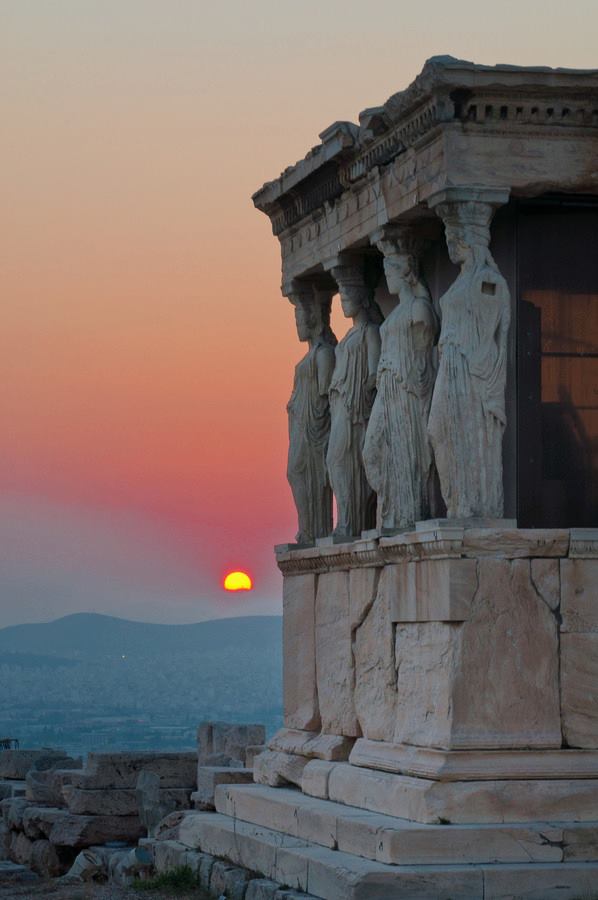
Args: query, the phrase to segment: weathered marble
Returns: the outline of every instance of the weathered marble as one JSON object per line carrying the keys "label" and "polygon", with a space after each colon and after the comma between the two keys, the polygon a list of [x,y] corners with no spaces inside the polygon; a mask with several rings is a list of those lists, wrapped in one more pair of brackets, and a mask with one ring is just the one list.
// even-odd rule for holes
{"label": "weathered marble", "polygon": [[561,702],[563,737],[569,747],[590,748],[598,748],[598,633],[562,633],[561,638]]}
{"label": "weathered marble", "polygon": [[379,318],[376,314],[370,289],[366,284],[361,266],[353,262],[349,264],[343,262],[331,269],[338,286],[344,315],[353,320],[353,325],[336,347],[334,370],[329,388],[331,425],[327,456],[327,467],[336,503],[337,519],[333,534],[343,537],[359,536],[362,531],[373,527],[375,523],[375,495],[366,478],[362,455],[366,432],[375,394],[376,375],[380,351]]}
{"label": "weathered marble", "polygon": [[388,567],[381,573],[377,597],[361,623],[354,631],[353,650],[355,665],[355,681],[354,698],[356,714],[362,734],[368,738],[379,740],[392,740],[395,731],[397,710],[397,677],[395,657],[394,636],[389,595],[386,585],[388,578]]}
{"label": "weathered marble", "polygon": [[475,748],[559,747],[561,743],[559,707],[557,622],[551,610],[539,597],[531,581],[529,562],[485,559],[478,562],[478,586],[469,619],[461,625],[438,622],[406,624],[397,626],[396,653],[399,698],[395,742],[450,749]]}
{"label": "weathered marble", "polygon": [[377,527],[383,532],[392,532],[429,517],[433,498],[433,464],[427,426],[435,374],[433,347],[437,337],[438,323],[428,290],[419,273],[419,257],[421,250],[413,229],[407,226],[397,226],[378,233],[377,246],[384,255],[384,269],[390,294],[398,295],[399,302],[380,327],[381,350],[377,374],[377,392],[367,430],[363,454],[367,478],[377,494]]}
{"label": "weathered marble", "polygon": [[441,781],[469,781],[523,779],[583,779],[598,778],[598,751],[562,749],[556,750],[482,750],[448,751],[362,738],[357,740],[349,758],[350,764],[367,768]]}
{"label": "weathered marble", "polygon": [[598,632],[598,560],[590,559],[567,559],[560,562],[561,596],[562,630],[568,632],[577,632],[581,633]]}
{"label": "weathered marble", "polygon": [[265,784],[275,787],[290,784],[300,787],[304,768],[309,762],[309,758],[299,755],[267,750],[255,758],[253,773],[254,781],[259,784]]}
{"label": "weathered marble", "polygon": [[[254,723],[250,724],[241,724],[213,721],[205,721],[200,724],[197,731],[198,765],[229,765],[231,760],[239,760],[243,766],[246,760],[247,748],[252,745],[265,744],[265,729],[263,725]],[[220,764],[209,762],[215,757],[219,757],[223,760]]]}
{"label": "weathered marble", "polygon": [[303,771],[301,789],[304,794],[318,798],[328,799],[328,780],[330,773],[334,767],[335,763],[315,760],[309,762]]}
{"label": "weathered marble", "polygon": [[141,824],[138,816],[86,816],[68,815],[57,819],[52,828],[48,839],[55,845],[69,847],[86,847],[115,840],[126,841],[134,841],[143,836],[144,829]]}
{"label": "weathered marble", "polygon": [[19,779],[23,780],[29,771],[33,769],[40,771],[56,768],[59,763],[80,765],[80,761],[77,762],[63,751],[45,748],[37,750],[1,750],[0,755],[0,778]]}
{"label": "weathered marble", "polygon": [[501,517],[503,513],[502,438],[506,423],[505,394],[508,332],[510,320],[510,300],[509,289],[490,252],[490,224],[495,209],[508,200],[508,192],[449,188],[430,199],[429,203],[444,220],[449,256],[452,262],[461,266],[460,274],[440,301],[442,325],[439,343],[439,367],[432,400],[428,428],[440,479],[441,489],[449,517],[465,518],[478,516]]}
{"label": "weathered marble", "polygon": [[329,797],[333,801],[422,823],[459,824],[518,822],[595,822],[598,793],[598,779],[522,780],[443,782],[358,768],[345,763],[336,763],[329,775],[328,785]]}
{"label": "weathered marble", "polygon": [[459,622],[470,618],[476,591],[478,587],[477,564],[475,560],[457,559],[440,559],[420,562],[407,562],[397,565],[387,565],[384,570],[384,589],[387,594],[392,621],[401,623],[434,621],[443,622]]}
{"label": "weathered marble", "polygon": [[316,682],[316,576],[311,573],[285,578],[283,585],[283,682],[284,720],[286,728],[295,728],[309,731],[319,729],[321,723]]}
{"label": "weathered marble", "polygon": [[349,574],[343,571],[323,574],[318,577],[316,604],[316,665],[318,697],[323,732],[344,735],[351,737],[360,735],[360,730],[355,711],[354,691],[355,687],[355,675],[349,614]]}
{"label": "weathered marble", "polygon": [[281,729],[268,741],[268,749],[276,751],[284,752],[306,756],[312,759],[319,759],[329,761],[338,761],[347,759],[354,743],[353,739],[338,735],[303,731],[295,729]]}
{"label": "weathered marble", "polygon": [[369,567],[365,568],[358,568],[352,567],[349,572],[349,612],[350,626],[352,631],[361,624],[374,601],[377,591],[380,568]]}
{"label": "weathered marble", "polygon": [[544,600],[552,610],[557,610],[561,603],[561,590],[560,563],[557,559],[531,559],[531,578],[533,586],[540,597]]}
{"label": "weathered marble", "polygon": [[215,789],[222,784],[245,784],[254,782],[251,770],[245,768],[239,769],[227,767],[198,767],[198,778],[197,791],[192,794],[192,800],[195,809],[214,809]]}
{"label": "weathered marble", "polygon": [[135,789],[138,775],[144,769],[160,776],[162,788],[195,786],[197,759],[196,752],[184,752],[134,751],[136,752],[89,753],[85,770],[69,772],[69,781],[74,787],[86,790],[125,788]]}
{"label": "weathered marble", "polygon": [[288,295],[294,305],[298,340],[308,343],[308,352],[296,366],[292,394],[287,407],[289,426],[289,448],[287,473],[298,515],[297,542],[304,543],[332,533],[332,494],[326,466],[326,456],[330,432],[330,414],[328,394],[335,360],[334,348],[337,342],[330,328],[331,292],[324,296],[311,283],[300,286],[295,284]]}

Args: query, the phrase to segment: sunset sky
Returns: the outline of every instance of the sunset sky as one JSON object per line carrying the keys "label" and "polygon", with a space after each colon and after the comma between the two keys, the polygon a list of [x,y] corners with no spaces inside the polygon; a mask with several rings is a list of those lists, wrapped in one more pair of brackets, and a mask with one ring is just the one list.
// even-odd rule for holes
{"label": "sunset sky", "polygon": [[[92,610],[148,621],[186,622],[226,615],[280,612],[280,579],[273,561],[272,544],[292,539],[297,526],[286,480],[286,412],[295,363],[305,350],[296,340],[291,306],[280,296],[280,249],[266,217],[253,208],[250,194],[315,145],[318,133],[338,118],[356,120],[360,109],[380,103],[415,77],[429,56],[445,53],[479,62],[597,68],[598,5],[595,0],[527,0],[427,2],[323,0],[0,0],[0,265],[2,293],[0,420],[0,626]],[[224,594],[220,580],[229,569],[246,570],[254,579],[254,591]]]}

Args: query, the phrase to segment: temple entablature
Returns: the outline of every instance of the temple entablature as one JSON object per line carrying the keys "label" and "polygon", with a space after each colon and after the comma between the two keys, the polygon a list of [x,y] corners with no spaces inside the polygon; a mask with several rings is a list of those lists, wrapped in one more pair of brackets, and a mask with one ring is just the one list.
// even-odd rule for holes
{"label": "temple entablature", "polygon": [[419,75],[407,89],[391,96],[382,106],[366,109],[359,115],[359,124],[336,122],[320,134],[320,142],[306,157],[258,190],[253,198],[256,207],[267,214],[281,243],[284,282],[312,272],[336,254],[369,243],[370,235],[382,226],[398,220],[429,220],[428,202],[434,194],[449,187],[481,186],[509,191],[513,197],[533,197],[553,191],[592,194],[598,193],[598,72],[591,70],[550,69],[546,67],[484,66],[444,56],[430,58]]}

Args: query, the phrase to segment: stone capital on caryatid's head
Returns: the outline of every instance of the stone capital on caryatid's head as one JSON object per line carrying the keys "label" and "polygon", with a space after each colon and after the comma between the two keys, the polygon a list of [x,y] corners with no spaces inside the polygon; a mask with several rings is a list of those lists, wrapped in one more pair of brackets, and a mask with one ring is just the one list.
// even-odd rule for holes
{"label": "stone capital on caryatid's head", "polygon": [[365,280],[363,262],[362,258],[359,254],[352,252],[342,252],[324,262],[324,269],[331,274],[338,286],[338,290],[342,300],[345,293],[362,292],[366,292],[368,288]]}
{"label": "stone capital on caryatid's head", "polygon": [[281,285],[281,294],[288,299],[293,305],[311,303],[314,299],[314,284],[310,281],[297,279],[294,279]]}
{"label": "stone capital on caryatid's head", "polygon": [[412,261],[411,267],[415,272],[418,268],[418,261],[423,251],[425,243],[419,229],[415,228],[412,224],[393,222],[380,227],[370,235],[370,243],[381,252],[385,260],[403,260],[408,259]]}
{"label": "stone capital on caryatid's head", "polygon": [[500,187],[460,186],[458,187],[448,187],[435,193],[428,198],[427,205],[436,212],[447,228],[458,227],[474,230],[480,240],[485,240],[489,245],[490,237],[490,224],[496,210],[508,202],[510,194],[510,189]]}

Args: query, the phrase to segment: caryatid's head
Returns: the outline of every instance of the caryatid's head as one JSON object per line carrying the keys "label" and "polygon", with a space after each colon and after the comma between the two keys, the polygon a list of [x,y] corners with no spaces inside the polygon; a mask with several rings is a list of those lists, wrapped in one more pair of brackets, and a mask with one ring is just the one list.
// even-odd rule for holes
{"label": "caryatid's head", "polygon": [[370,306],[370,292],[365,282],[361,266],[351,264],[335,266],[332,270],[332,275],[337,283],[344,317],[353,318],[358,315],[361,310]]}

